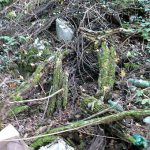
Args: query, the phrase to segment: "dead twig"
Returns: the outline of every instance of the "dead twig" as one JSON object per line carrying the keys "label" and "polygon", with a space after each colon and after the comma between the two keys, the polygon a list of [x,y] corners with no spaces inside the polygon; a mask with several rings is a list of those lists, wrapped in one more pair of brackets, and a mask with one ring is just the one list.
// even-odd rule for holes
{"label": "dead twig", "polygon": [[118,103],[117,104],[113,106],[103,110],[104,111],[101,111],[88,117],[82,120],[87,120],[91,119],[95,117],[103,114],[114,108]]}
{"label": "dead twig", "polygon": [[62,89],[59,90],[50,95],[46,97],[36,99],[32,99],[19,101],[13,101],[15,102],[10,101],[7,103],[12,104],[17,104],[29,102],[41,101],[49,99],[61,92],[64,90]]}
{"label": "dead twig", "polygon": [[122,28],[110,29],[102,31],[94,31],[86,28],[80,27],[79,29],[82,35],[86,38],[93,41],[100,40],[107,37],[117,33],[129,34],[130,35],[138,34],[140,32],[135,31],[137,30],[127,29]]}

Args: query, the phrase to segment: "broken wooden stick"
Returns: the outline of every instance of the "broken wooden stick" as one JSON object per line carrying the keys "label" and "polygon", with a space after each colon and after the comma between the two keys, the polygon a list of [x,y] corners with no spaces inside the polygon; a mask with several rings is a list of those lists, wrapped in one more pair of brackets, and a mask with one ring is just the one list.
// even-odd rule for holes
{"label": "broken wooden stick", "polygon": [[[121,120],[127,117],[133,117],[137,118],[150,115],[150,110],[132,110],[130,111],[126,111],[111,115],[104,117],[96,118],[89,120],[86,121],[84,120],[77,121],[64,126],[52,129],[48,131],[44,134],[40,135],[27,138],[23,138],[22,140],[28,140],[41,138],[41,139],[48,136],[56,135],[80,129],[88,126],[102,124],[109,124],[113,122]],[[133,139],[130,136],[128,142],[134,143]],[[35,144],[33,143],[36,142],[36,139],[31,145],[31,146]]]}
{"label": "broken wooden stick", "polygon": [[94,31],[86,28],[80,27],[79,29],[83,36],[84,37],[95,42],[95,41],[100,40],[104,38],[107,38],[108,36],[112,36],[112,35],[117,33],[121,33],[129,35],[138,34],[139,32],[133,29],[129,29],[121,28],[111,29],[100,31]]}
{"label": "broken wooden stick", "polygon": [[42,98],[32,99],[19,101],[12,101],[14,102],[11,101],[7,103],[11,104],[20,104],[30,102],[34,102],[41,101],[49,99],[63,91],[63,89],[61,89],[48,96]]}

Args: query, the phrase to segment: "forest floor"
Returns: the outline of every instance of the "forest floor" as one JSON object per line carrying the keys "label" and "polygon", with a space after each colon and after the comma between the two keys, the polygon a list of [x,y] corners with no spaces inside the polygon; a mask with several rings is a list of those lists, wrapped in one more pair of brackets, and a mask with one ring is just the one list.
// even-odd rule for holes
{"label": "forest floor", "polygon": [[[150,21],[150,2],[146,1],[134,1],[130,0],[99,2],[96,0],[72,0],[31,1],[18,0],[8,3],[4,0],[0,4],[0,100],[2,104],[0,116],[1,118],[1,130],[10,123],[18,130],[22,138],[31,137],[42,134],[51,129],[68,125],[72,122],[78,121],[86,118],[92,115],[82,109],[81,104],[84,99],[84,95],[95,97],[95,99],[102,99],[104,104],[109,105],[109,100],[118,103],[124,111],[139,110],[150,110]],[[148,137],[148,127],[143,121],[144,116],[137,118],[131,116],[118,121],[117,127],[115,123],[99,125],[89,126],[72,131],[59,134],[76,149],[83,150],[101,150],[99,149],[114,150],[128,149],[130,150],[146,148],[145,144],[137,145],[129,142],[116,133],[124,132],[131,136],[138,134],[150,143],[150,134]],[[48,111],[51,104],[51,97],[44,100],[34,101],[34,99],[40,99],[52,94],[62,88],[61,81],[67,79],[67,104],[62,107],[58,102],[62,97],[62,92],[55,96],[57,105],[51,113],[51,115]],[[59,18],[67,21],[74,33],[70,43],[59,39],[56,30],[56,19]],[[54,72],[57,71],[56,60],[53,61],[53,57],[59,58],[60,54],[64,55],[60,59],[62,65],[55,82]],[[111,46],[115,51],[115,56],[107,56],[102,61],[101,56],[105,48],[111,51]],[[115,80],[111,83],[104,82],[106,85],[101,86],[102,80],[110,80]],[[34,139],[24,141],[30,145]],[[96,144],[96,140],[100,140],[96,148],[91,144]],[[45,64],[41,71],[37,72],[42,65],[44,61]],[[29,102],[17,103],[19,101],[32,100]],[[108,69],[112,62],[116,65]],[[90,104],[93,106],[88,106],[91,111],[94,104]],[[104,75],[107,68],[109,73]],[[108,64],[104,67],[103,62]],[[113,74],[110,70],[115,70]]]}

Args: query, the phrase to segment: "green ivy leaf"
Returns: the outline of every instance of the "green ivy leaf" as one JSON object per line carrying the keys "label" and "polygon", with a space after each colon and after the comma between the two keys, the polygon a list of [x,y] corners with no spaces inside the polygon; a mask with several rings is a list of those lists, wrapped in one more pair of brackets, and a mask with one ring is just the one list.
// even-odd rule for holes
{"label": "green ivy leaf", "polygon": [[144,94],[143,90],[137,90],[136,92],[136,96],[140,97],[144,95]]}
{"label": "green ivy leaf", "polygon": [[142,105],[149,104],[150,104],[150,99],[143,99],[141,102]]}

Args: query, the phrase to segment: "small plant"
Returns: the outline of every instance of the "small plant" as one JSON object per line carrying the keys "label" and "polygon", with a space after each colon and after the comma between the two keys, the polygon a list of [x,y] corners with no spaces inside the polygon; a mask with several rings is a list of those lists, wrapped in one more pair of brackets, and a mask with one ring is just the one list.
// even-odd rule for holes
{"label": "small plant", "polygon": [[11,114],[10,112],[10,116],[14,114],[16,115],[24,111],[29,109],[29,106],[25,105],[26,106],[16,106],[13,108]]}
{"label": "small plant", "polygon": [[147,95],[146,91],[142,90],[136,90],[136,103],[140,104],[142,106],[140,107],[149,108],[150,104],[150,99]]}
{"label": "small plant", "polygon": [[28,39],[28,37],[20,36],[19,36],[15,38],[16,37],[4,36],[0,36],[0,42],[2,43],[0,47],[0,71],[2,71],[6,69],[8,68],[6,67],[10,66],[8,65],[14,62],[19,59],[19,51],[17,50],[21,44],[27,41]]}
{"label": "small plant", "polygon": [[140,97],[144,96],[144,91],[142,90],[137,90],[136,92],[136,96]]}
{"label": "small plant", "polygon": [[7,3],[11,2],[9,1],[11,0],[0,0],[0,4]]}
{"label": "small plant", "polygon": [[149,36],[150,30],[149,25],[150,27],[150,21],[145,19],[144,19],[140,16],[139,18],[138,16],[137,23],[138,24],[139,24],[138,32],[140,32],[141,33],[144,40],[149,40],[150,38],[150,34]]}
{"label": "small plant", "polygon": [[0,10],[4,8],[3,7],[11,3],[13,1],[11,0],[0,0]]}

